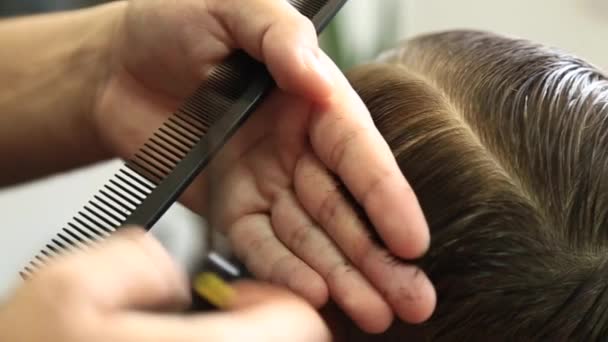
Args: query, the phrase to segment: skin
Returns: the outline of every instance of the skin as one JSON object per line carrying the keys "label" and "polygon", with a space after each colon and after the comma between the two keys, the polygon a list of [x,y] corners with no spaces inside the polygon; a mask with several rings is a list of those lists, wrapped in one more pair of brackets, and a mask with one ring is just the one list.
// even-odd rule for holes
{"label": "skin", "polygon": [[[393,258],[409,259],[421,256],[429,248],[429,230],[414,193],[401,173],[390,150],[372,122],[369,112],[337,67],[320,51],[313,26],[284,1],[266,0],[244,1],[232,0],[132,0],[79,11],[0,22],[0,40],[4,41],[0,57],[0,77],[13,86],[0,89],[0,155],[13,162],[2,171],[0,184],[11,184],[113,157],[129,157],[204,78],[212,65],[225,57],[238,46],[266,64],[279,86],[180,199],[191,209],[207,217],[214,228],[220,229],[230,238],[235,252],[259,279],[286,286],[318,308],[331,298],[366,332],[383,332],[396,316],[411,323],[426,321],[435,307],[435,294],[431,283],[421,270]],[[366,227],[337,185],[342,182],[363,209],[387,248],[373,244]]]}
{"label": "skin", "polygon": [[[232,341],[253,340],[276,341],[331,341],[331,335],[318,313],[307,303],[283,289],[260,283],[246,282],[234,284],[235,295],[225,312],[200,315],[179,315],[168,313],[184,307],[190,302],[187,278],[158,242],[142,230],[126,229],[88,252],[78,251],[61,257],[26,282],[0,310],[0,341],[50,342],[109,341],[123,342],[140,341],[184,342],[189,341]],[[155,314],[143,310],[157,310]]]}

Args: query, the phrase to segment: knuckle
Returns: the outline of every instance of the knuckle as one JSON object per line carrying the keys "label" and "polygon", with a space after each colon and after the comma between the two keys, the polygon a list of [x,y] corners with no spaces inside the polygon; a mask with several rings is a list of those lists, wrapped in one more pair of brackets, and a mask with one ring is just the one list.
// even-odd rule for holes
{"label": "knuckle", "polygon": [[350,258],[352,262],[356,265],[361,268],[366,264],[366,260],[368,260],[370,256],[375,250],[376,248],[366,235],[360,235],[360,237],[354,239],[352,246],[352,250]]}
{"label": "knuckle", "polygon": [[281,35],[281,30],[276,29],[277,26],[273,26],[271,23],[267,23],[260,29],[259,38],[260,36],[259,43],[257,49],[258,53],[262,55],[262,59],[266,60],[267,57],[265,52],[272,47],[274,42],[276,38],[275,35]]}
{"label": "knuckle", "polygon": [[235,236],[231,234],[231,240],[232,244],[235,248],[234,249],[235,254],[244,265],[259,278],[263,280],[268,280],[271,275],[271,268],[269,265],[268,260],[263,260],[264,250],[268,244],[272,242],[275,238],[274,236],[266,236],[249,238],[245,243],[241,242],[235,241]]}
{"label": "knuckle", "polygon": [[331,190],[327,191],[322,201],[317,214],[317,218],[323,227],[327,228],[332,226],[332,223],[336,221],[336,217],[343,199],[338,187],[334,186]]}
{"label": "knuckle", "polygon": [[264,249],[267,244],[271,242],[274,238],[273,236],[262,236],[264,237],[260,237],[252,239],[251,240],[248,245],[248,250],[251,251],[260,251]]}
{"label": "knuckle", "polygon": [[286,254],[279,257],[272,262],[267,280],[274,283],[278,284],[289,285],[289,282],[294,271],[288,268],[291,259],[291,255]]}
{"label": "knuckle", "polygon": [[[370,201],[377,197],[377,194],[382,191],[385,186],[386,182],[390,181],[390,172],[388,171],[377,173],[374,177],[364,189],[361,195],[361,201],[366,207],[370,202]],[[406,191],[412,191],[410,187],[410,189]]]}
{"label": "knuckle", "polygon": [[301,251],[304,247],[311,239],[314,232],[316,228],[312,223],[306,223],[298,226],[294,231],[291,237],[288,242],[289,247],[294,251]]}
{"label": "knuckle", "polygon": [[293,21],[297,27],[299,31],[308,36],[313,37],[316,39],[317,35],[316,34],[316,29],[312,21],[307,18],[307,17],[303,15],[298,13],[296,20]]}
{"label": "knuckle", "polygon": [[304,34],[308,38],[317,38],[316,29],[312,21],[307,17],[291,5],[286,3],[276,7],[276,15],[272,16],[269,16],[269,19],[277,24],[277,28],[284,33],[287,30],[294,30],[297,35]]}
{"label": "knuckle", "polygon": [[352,146],[353,142],[359,137],[360,131],[356,130],[351,130],[342,134],[331,149],[329,156],[329,162],[333,167],[334,171],[338,171],[342,169],[343,162],[344,162],[349,150]]}

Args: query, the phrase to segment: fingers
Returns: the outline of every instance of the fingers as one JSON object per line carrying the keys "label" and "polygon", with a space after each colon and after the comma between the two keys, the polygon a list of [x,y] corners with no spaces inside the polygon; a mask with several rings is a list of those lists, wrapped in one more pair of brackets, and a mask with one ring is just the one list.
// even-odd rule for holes
{"label": "fingers", "polygon": [[303,205],[314,218],[334,240],[344,253],[384,296],[400,318],[411,323],[421,322],[429,318],[435,306],[435,293],[432,285],[424,273],[415,266],[401,263],[392,258],[388,252],[372,242],[369,229],[359,217],[356,212],[339,189],[338,185],[319,160],[310,153],[302,157],[296,169],[296,178],[295,189]]}
{"label": "fingers", "polygon": [[166,317],[128,313],[115,320],[112,325],[108,327],[107,341],[165,341],[169,342],[204,341],[267,341],[271,342],[294,341],[298,342],[319,341],[331,341],[330,332],[317,312],[310,306],[287,291],[271,286],[258,283],[245,282],[234,285],[237,294],[230,312],[203,315],[191,317]]}
{"label": "fingers", "polygon": [[327,301],[328,291],[323,279],[312,269],[283,245],[273,233],[269,217],[265,214],[252,214],[241,218],[233,224],[229,231],[229,237],[235,253],[245,265],[257,278],[286,286],[295,292],[305,296],[314,306],[321,306]]}
{"label": "fingers", "polygon": [[185,276],[158,242],[142,230],[125,229],[116,233],[107,240],[85,252],[79,251],[56,260],[38,276],[52,287],[60,287],[52,290],[61,293],[68,291],[75,293],[77,298],[86,297],[86,303],[110,310],[118,309],[165,308],[181,308],[189,302],[189,287]]}
{"label": "fingers", "polygon": [[337,174],[366,212],[378,233],[393,253],[404,258],[415,258],[420,256],[428,249],[430,238],[427,224],[422,211],[415,195],[399,168],[389,146],[373,124],[370,114],[360,99],[341,74],[336,68],[333,73],[335,79],[341,80],[336,94],[329,103],[319,108],[311,119],[310,139],[314,150],[321,160],[333,173]]}
{"label": "fingers", "polygon": [[272,225],[277,236],[290,251],[301,259],[324,278],[332,298],[363,330],[372,333],[384,332],[391,324],[393,317],[392,310],[375,288],[348,261],[339,251],[338,247],[331,240],[309,217],[297,201],[291,192],[287,192],[278,199],[272,213]]}
{"label": "fingers", "polygon": [[233,47],[242,48],[254,57],[266,64],[270,72],[280,88],[289,92],[311,99],[322,99],[328,97],[332,90],[331,80],[327,75],[326,66],[320,56],[316,32],[311,22],[286,1],[266,0],[245,1],[237,0],[207,0],[207,8],[219,21],[223,23],[234,40]]}

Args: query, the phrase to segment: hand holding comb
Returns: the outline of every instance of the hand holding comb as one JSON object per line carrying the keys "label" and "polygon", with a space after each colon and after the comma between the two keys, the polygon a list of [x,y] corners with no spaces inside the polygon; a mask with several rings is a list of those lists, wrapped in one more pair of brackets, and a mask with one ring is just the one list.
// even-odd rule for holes
{"label": "hand holding comb", "polygon": [[[65,250],[82,247],[105,238],[122,226],[135,225],[150,229],[175,201],[252,112],[274,85],[272,78],[264,66],[241,51],[237,51],[212,71],[209,77],[124,165],[35,257],[21,274],[26,277],[34,272],[51,258]],[[292,4],[314,23],[316,29],[319,34],[344,4],[346,0],[292,0]]]}

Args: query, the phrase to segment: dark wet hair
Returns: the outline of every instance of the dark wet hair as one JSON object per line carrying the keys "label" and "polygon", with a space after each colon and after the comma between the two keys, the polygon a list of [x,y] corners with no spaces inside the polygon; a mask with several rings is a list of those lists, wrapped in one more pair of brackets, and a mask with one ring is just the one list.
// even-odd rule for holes
{"label": "dark wet hair", "polygon": [[357,67],[349,73],[349,79],[369,108],[379,129],[392,148],[402,170],[416,192],[431,228],[432,247],[420,263],[438,289],[438,306],[434,316],[425,324],[413,327],[398,322],[382,340],[406,340],[411,333],[424,340],[452,341],[553,340],[595,340],[608,335],[608,126],[608,81],[602,72],[584,61],[564,52],[527,41],[472,31],[452,31],[423,36],[410,40],[372,64]]}

